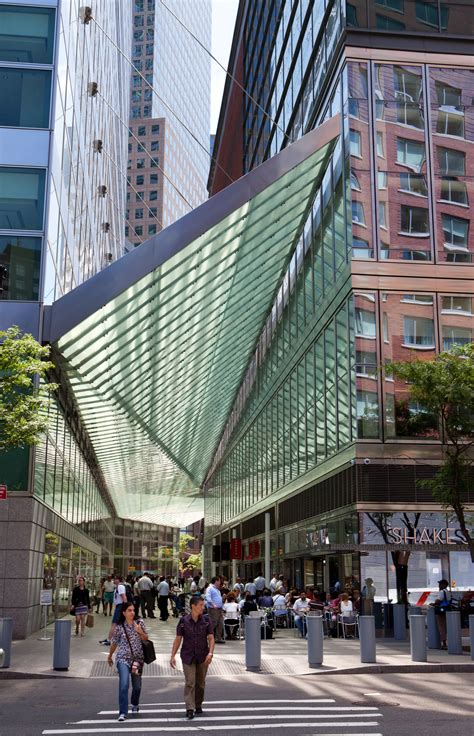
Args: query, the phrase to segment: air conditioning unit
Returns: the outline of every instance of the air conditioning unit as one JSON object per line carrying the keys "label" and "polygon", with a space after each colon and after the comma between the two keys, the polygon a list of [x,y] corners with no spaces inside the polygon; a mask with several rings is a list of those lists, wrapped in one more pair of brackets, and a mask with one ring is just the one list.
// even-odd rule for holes
{"label": "air conditioning unit", "polygon": [[92,8],[88,6],[82,6],[79,10],[79,17],[80,19],[83,24],[89,24],[92,19]]}
{"label": "air conditioning unit", "polygon": [[103,148],[103,143],[101,139],[97,139],[93,141],[93,148],[94,152],[96,152],[101,153]]}
{"label": "air conditioning unit", "polygon": [[88,83],[87,90],[89,96],[94,97],[97,95],[98,91],[98,83],[94,81]]}
{"label": "air conditioning unit", "polygon": [[107,193],[107,186],[105,185],[99,185],[97,189],[98,189],[98,195],[101,197],[105,197],[105,196]]}

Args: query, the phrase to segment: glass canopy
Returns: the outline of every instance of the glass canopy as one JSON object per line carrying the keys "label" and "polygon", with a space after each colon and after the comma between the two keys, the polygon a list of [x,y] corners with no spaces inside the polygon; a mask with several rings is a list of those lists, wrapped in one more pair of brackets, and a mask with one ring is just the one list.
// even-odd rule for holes
{"label": "glass canopy", "polygon": [[339,117],[332,118],[53,304],[45,318],[45,336],[53,345],[55,357],[67,377],[119,516],[182,527],[204,516],[201,487],[258,338],[341,129]]}

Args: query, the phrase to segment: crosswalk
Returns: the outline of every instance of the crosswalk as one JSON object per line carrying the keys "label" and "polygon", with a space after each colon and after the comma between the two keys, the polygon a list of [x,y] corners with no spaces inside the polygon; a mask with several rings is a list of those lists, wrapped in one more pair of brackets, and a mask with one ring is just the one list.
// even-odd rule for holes
{"label": "crosswalk", "polygon": [[148,734],[175,733],[202,733],[224,734],[249,728],[271,733],[282,731],[297,732],[299,736],[382,736],[380,729],[381,712],[377,706],[341,705],[333,699],[298,699],[288,700],[281,698],[277,699],[230,700],[226,701],[216,700],[204,702],[204,713],[190,722],[184,718],[184,706],[182,702],[147,703],[141,704],[139,714],[130,714],[125,723],[117,723],[117,710],[103,710],[98,712],[96,717],[65,724],[64,728],[47,729],[42,731],[43,736],[67,736],[71,734],[114,734],[123,733],[141,736]]}

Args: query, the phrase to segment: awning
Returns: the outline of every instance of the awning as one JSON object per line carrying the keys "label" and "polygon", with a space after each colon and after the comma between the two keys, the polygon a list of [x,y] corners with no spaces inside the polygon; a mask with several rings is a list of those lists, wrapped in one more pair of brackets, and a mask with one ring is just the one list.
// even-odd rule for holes
{"label": "awning", "polygon": [[202,484],[265,321],[340,132],[340,116],[331,119],[54,303],[45,318],[45,339],[53,344],[54,352],[73,389],[82,420],[88,432],[119,516],[181,526],[203,517]]}

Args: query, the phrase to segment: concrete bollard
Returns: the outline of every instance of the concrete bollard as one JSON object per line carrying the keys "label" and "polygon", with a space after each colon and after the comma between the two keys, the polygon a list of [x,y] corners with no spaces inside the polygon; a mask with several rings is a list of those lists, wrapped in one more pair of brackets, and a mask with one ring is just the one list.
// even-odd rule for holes
{"label": "concrete bollard", "polygon": [[246,669],[249,671],[260,671],[261,665],[261,619],[256,617],[245,616],[245,657]]}
{"label": "concrete bollard", "polygon": [[375,620],[374,616],[360,616],[359,620],[360,655],[362,663],[376,663],[376,650],[375,627]]}
{"label": "concrete bollard", "polygon": [[407,632],[406,631],[406,608],[405,604],[393,604],[393,621],[394,639],[400,641],[405,641]]}
{"label": "concrete bollard", "polygon": [[461,620],[459,611],[448,611],[446,614],[447,641],[448,654],[462,654]]}
{"label": "concrete bollard", "polygon": [[307,639],[308,663],[310,668],[314,668],[320,666],[323,662],[323,645],[324,641],[323,618],[321,615],[306,615]]}
{"label": "concrete bollard", "polygon": [[13,618],[0,618],[0,647],[3,651],[3,661],[0,665],[1,668],[6,668],[10,667],[11,657],[11,651],[13,628]]}
{"label": "concrete bollard", "polygon": [[440,638],[435,609],[432,605],[427,610],[428,643],[428,648],[433,649],[441,649],[441,640]]}
{"label": "concrete bollard", "polygon": [[0,648],[0,668],[4,667],[3,666],[5,653],[3,649]]}
{"label": "concrete bollard", "polygon": [[416,614],[409,617],[410,631],[410,641],[411,659],[415,662],[427,662],[427,649],[425,623],[425,617]]}
{"label": "concrete bollard", "polygon": [[469,618],[469,626],[470,642],[470,646],[471,660],[474,660],[474,615],[470,615]]}
{"label": "concrete bollard", "polygon": [[69,669],[70,659],[71,624],[71,619],[58,619],[55,622],[54,635],[53,669],[60,671],[66,671]]}
{"label": "concrete bollard", "polygon": [[423,615],[423,608],[420,606],[410,606],[409,612],[409,616],[418,615]]}

